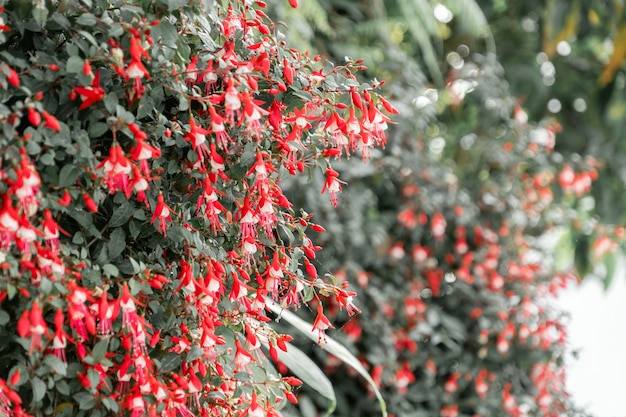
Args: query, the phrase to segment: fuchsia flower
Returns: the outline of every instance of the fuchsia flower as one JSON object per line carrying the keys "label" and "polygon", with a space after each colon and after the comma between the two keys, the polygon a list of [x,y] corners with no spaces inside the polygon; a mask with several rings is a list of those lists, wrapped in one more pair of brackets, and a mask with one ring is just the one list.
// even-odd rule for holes
{"label": "fuchsia flower", "polygon": [[55,331],[53,337],[51,352],[53,354],[67,364],[65,349],[67,345],[68,341],[73,342],[73,341],[69,335],[64,329],[65,316],[62,308],[58,308],[55,314],[54,320],[55,326]]}
{"label": "fuchsia flower", "polygon": [[48,209],[44,209],[44,221],[42,221],[43,233],[44,237],[47,247],[53,250],[58,250],[59,246],[59,236],[60,232],[69,237],[69,233],[62,229],[52,217],[52,212]]}
{"label": "fuchsia flower", "polygon": [[235,342],[236,350],[235,357],[234,362],[235,360],[235,366],[237,371],[248,368],[248,364],[252,361],[254,361],[254,357],[247,351],[243,349],[238,339],[236,339]]}
{"label": "fuchsia flower", "polygon": [[114,142],[111,147],[109,156],[98,165],[95,169],[103,169],[105,182],[108,188],[110,193],[114,193],[119,190],[126,193],[129,189],[131,180],[130,176],[132,172],[132,163],[124,154],[121,148],[117,142]]}
{"label": "fuchsia flower", "polygon": [[35,351],[40,351],[43,345],[42,338],[43,335],[50,337],[50,334],[46,323],[43,317],[43,312],[37,300],[35,300],[29,310],[24,310],[17,324],[17,331],[21,338],[30,338],[31,341],[30,350],[31,355]]}
{"label": "fuchsia flower", "polygon": [[41,196],[40,187],[41,183],[41,179],[33,164],[28,157],[25,148],[21,148],[20,151],[21,158],[19,167],[15,169],[16,176],[16,180],[12,185],[10,189],[17,199],[23,211],[27,217],[33,216],[36,212],[40,205],[39,200]]}
{"label": "fuchsia flower", "polygon": [[13,206],[10,194],[4,194],[3,199],[2,207],[0,210],[0,247],[6,250],[13,244],[16,238],[16,233],[20,226],[20,219],[16,210]]}
{"label": "fuchsia flower", "polygon": [[82,102],[78,110],[83,110],[100,101],[104,98],[105,94],[105,90],[100,86],[100,76],[99,71],[96,71],[92,82],[91,86],[85,87],[79,86],[74,88],[73,91],[81,97]]}
{"label": "fuchsia flower", "polygon": [[137,125],[132,123],[127,125],[133,134],[137,144],[130,151],[130,158],[134,161],[140,161],[141,173],[147,177],[150,177],[150,169],[147,161],[150,159],[155,159],[161,157],[161,150],[158,148],[151,145],[146,142],[147,136]]}
{"label": "fuchsia flower", "polygon": [[197,152],[198,159],[204,167],[204,157],[211,157],[211,152],[207,144],[207,140],[206,135],[210,133],[210,131],[201,127],[197,125],[195,120],[192,116],[189,120],[189,133],[183,138],[190,142],[193,150]]}
{"label": "fuchsia flower", "polygon": [[148,61],[150,58],[146,51],[140,44],[140,39],[136,36],[130,36],[130,45],[129,52],[131,56],[131,60],[130,64],[126,68],[126,75],[130,78],[137,80],[144,78],[150,79],[150,75],[145,67],[142,62],[142,57],[145,57]]}
{"label": "fuchsia flower", "polygon": [[150,224],[154,223],[158,218],[159,224],[159,231],[163,232],[164,235],[166,235],[167,226],[168,222],[172,221],[171,213],[174,213],[169,206],[164,203],[164,198],[162,193],[157,196],[157,205],[154,211]]}
{"label": "fuchsia flower", "polygon": [[330,328],[334,328],[334,326],[330,323],[329,319],[325,316],[323,312],[323,308],[321,304],[318,304],[317,309],[317,315],[315,320],[313,324],[312,331],[318,331],[318,343],[321,344],[322,340],[326,341],[325,336],[325,331]]}
{"label": "fuchsia flower", "polygon": [[323,186],[322,190],[322,194],[327,190],[330,194],[330,201],[333,206],[336,207],[338,201],[337,197],[337,193],[342,191],[341,184],[346,184],[345,182],[338,179],[339,174],[330,167],[326,169],[326,180]]}
{"label": "fuchsia flower", "polygon": [[44,110],[41,114],[45,121],[45,127],[46,127],[58,133],[61,129],[60,124],[57,118],[54,116],[45,111]]}
{"label": "fuchsia flower", "polygon": [[222,149],[226,151],[228,150],[228,146],[232,141],[224,125],[224,118],[216,112],[213,106],[209,106],[209,112],[211,119],[210,132],[214,134],[216,138]]}

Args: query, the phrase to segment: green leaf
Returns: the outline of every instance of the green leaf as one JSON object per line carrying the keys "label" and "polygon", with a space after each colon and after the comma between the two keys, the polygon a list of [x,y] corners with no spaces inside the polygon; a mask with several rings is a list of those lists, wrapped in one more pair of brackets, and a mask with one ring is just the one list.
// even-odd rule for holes
{"label": "green leaf", "polygon": [[58,186],[64,188],[72,185],[76,180],[81,173],[81,171],[74,165],[65,165],[60,169],[59,175]]}
{"label": "green leaf", "polygon": [[141,119],[147,116],[154,110],[155,104],[154,99],[148,94],[144,94],[140,100],[137,112],[136,118]]}
{"label": "green leaf", "polygon": [[119,410],[119,406],[117,402],[111,398],[109,397],[103,397],[101,400],[103,405],[109,410],[110,410],[117,413]]}
{"label": "green leaf", "polygon": [[84,392],[79,392],[72,397],[77,401],[79,405],[79,409],[84,410],[89,410],[93,409],[96,404],[96,400],[95,399],[91,394]]}
{"label": "green leaf", "polygon": [[85,13],[81,15],[80,15],[76,21],[76,23],[81,25],[88,26],[94,26],[97,22],[96,18],[93,14],[89,13]]}
{"label": "green leaf", "polygon": [[203,356],[204,350],[204,349],[198,346],[192,346],[187,354],[186,359],[187,362],[190,362],[194,360],[198,359]]}
{"label": "green leaf", "polygon": [[105,338],[101,340],[94,346],[91,355],[95,363],[101,362],[104,358],[108,350],[108,344],[109,338]]}
{"label": "green leaf", "polygon": [[336,398],[333,385],[321,369],[304,353],[289,343],[286,343],[287,351],[283,352],[281,349],[277,349],[279,360],[290,369],[289,370],[319,394],[330,401],[330,403],[325,415],[329,415],[336,409]]}
{"label": "green leaf", "polygon": [[66,71],[69,73],[78,73],[82,71],[83,69],[84,64],[84,60],[78,56],[71,56],[68,60],[66,66]]}
{"label": "green leaf", "polygon": [[5,326],[10,320],[10,316],[6,311],[2,310],[0,310],[0,326]]}
{"label": "green leaf", "polygon": [[617,264],[617,257],[616,253],[609,253],[604,256],[603,263],[606,269],[606,273],[604,279],[604,289],[606,290],[609,288],[614,277]]}
{"label": "green leaf", "polygon": [[109,129],[107,124],[102,122],[98,122],[89,127],[89,136],[92,138],[97,138],[103,135]]}
{"label": "green leaf", "polygon": [[46,391],[46,385],[43,380],[36,376],[34,376],[31,380],[31,385],[33,392],[33,401],[40,401],[44,398]]}
{"label": "green leaf", "polygon": [[113,228],[121,226],[126,224],[135,211],[133,205],[128,202],[124,202],[118,208],[114,210],[109,222],[109,227],[113,227]]}
{"label": "green leaf", "polygon": [[47,354],[44,359],[44,363],[50,367],[57,375],[65,376],[67,372],[67,365],[60,359],[56,356],[51,354]]}
{"label": "green leaf", "polygon": [[182,358],[180,354],[174,353],[166,353],[160,362],[160,370],[164,372],[167,371],[174,371],[179,368]]}
{"label": "green leaf", "polygon": [[68,211],[69,216],[76,220],[90,235],[98,239],[102,238],[101,232],[97,229],[93,223],[93,219],[91,214],[81,211],[76,210],[74,211]]}
{"label": "green leaf", "polygon": [[109,259],[114,259],[122,253],[126,247],[126,235],[123,228],[119,227],[114,229],[110,236],[110,239],[107,245],[108,251]]}
{"label": "green leaf", "polygon": [[107,264],[103,265],[102,270],[105,275],[109,277],[118,277],[119,275],[119,270],[115,265],[111,264]]}
{"label": "green leaf", "polygon": [[576,269],[580,277],[583,277],[588,274],[591,270],[592,266],[591,262],[589,258],[589,252],[590,246],[589,237],[583,234],[579,234],[576,239],[575,243],[575,247],[574,260]]}
{"label": "green leaf", "polygon": [[[374,392],[381,408],[381,416],[387,417],[386,404],[374,381],[358,359],[342,345],[327,335],[324,349],[358,372],[370,385]],[[270,299],[266,298],[266,305],[276,314],[286,321],[310,339],[317,343],[318,341],[318,333],[312,330],[312,324],[305,321],[289,311],[284,309]]]}

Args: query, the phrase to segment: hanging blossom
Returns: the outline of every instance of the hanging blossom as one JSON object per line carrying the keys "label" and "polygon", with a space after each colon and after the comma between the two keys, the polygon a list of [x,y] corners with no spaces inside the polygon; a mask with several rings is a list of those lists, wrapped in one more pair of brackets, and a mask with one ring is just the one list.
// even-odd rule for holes
{"label": "hanging blossom", "polygon": [[339,174],[330,167],[326,169],[326,179],[322,189],[322,194],[327,190],[330,194],[330,201],[333,206],[336,207],[338,202],[337,193],[342,191],[341,185],[346,183],[338,179]]}
{"label": "hanging blossom", "polygon": [[114,142],[111,147],[109,152],[109,156],[96,167],[97,170],[102,169],[104,174],[104,179],[110,193],[114,193],[119,190],[127,193],[130,187],[132,171],[132,163],[124,154],[121,148],[117,142]]}

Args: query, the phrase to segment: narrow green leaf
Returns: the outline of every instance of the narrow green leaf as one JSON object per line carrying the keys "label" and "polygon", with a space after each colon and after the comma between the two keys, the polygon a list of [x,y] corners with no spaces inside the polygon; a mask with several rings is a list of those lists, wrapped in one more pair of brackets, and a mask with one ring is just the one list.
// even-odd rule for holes
{"label": "narrow green leaf", "polygon": [[608,253],[604,258],[603,262],[606,269],[606,273],[604,279],[604,289],[607,290],[610,286],[614,277],[617,264],[617,257],[615,253]]}
{"label": "narrow green leaf", "polygon": [[[327,336],[324,349],[341,360],[341,361],[350,366],[362,376],[371,386],[378,400],[381,410],[381,416],[387,417],[386,404],[374,381],[358,359],[342,345],[333,339]],[[318,341],[318,333],[312,330],[312,324],[305,321],[289,311],[285,310],[277,304],[271,300],[266,298],[266,304],[272,311],[290,324],[310,339],[317,343]]]}
{"label": "narrow green leaf", "polygon": [[336,408],[336,398],[332,383],[330,381],[321,369],[304,353],[291,344],[286,343],[287,352],[277,349],[279,360],[288,367],[291,372],[292,372],[305,383],[330,402],[326,415],[330,415]]}

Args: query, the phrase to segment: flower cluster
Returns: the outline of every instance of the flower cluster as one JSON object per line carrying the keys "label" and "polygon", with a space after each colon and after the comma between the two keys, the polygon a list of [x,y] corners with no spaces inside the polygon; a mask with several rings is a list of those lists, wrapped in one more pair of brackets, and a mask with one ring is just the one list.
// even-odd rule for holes
{"label": "flower cluster", "polygon": [[[342,183],[330,162],[358,151],[367,159],[371,147],[384,145],[389,113],[397,111],[369,85],[360,85],[355,75],[366,68],[358,60],[335,66],[289,48],[279,39],[278,28],[266,15],[264,1],[232,0],[224,7],[205,2],[110,3],[96,0],[91,8],[72,4],[1,9],[0,38],[8,61],[0,71],[0,85],[3,91],[0,181],[0,294],[3,334],[12,348],[17,348],[9,374],[0,375],[0,408],[10,415],[40,415],[62,403],[98,415],[125,411],[132,416],[278,415],[285,403],[298,401],[291,389],[301,383],[297,378],[282,378],[271,366],[292,337],[275,332],[268,324],[267,298],[288,309],[315,300],[319,315],[313,326],[323,340],[325,330],[331,327],[317,292],[327,294],[338,304],[353,312],[353,292],[322,280],[313,264],[318,249],[306,233],[325,230],[311,221],[313,215],[295,210],[283,191],[283,178],[318,168],[329,177],[323,188],[335,206]],[[33,401],[20,407],[22,396]]]}

